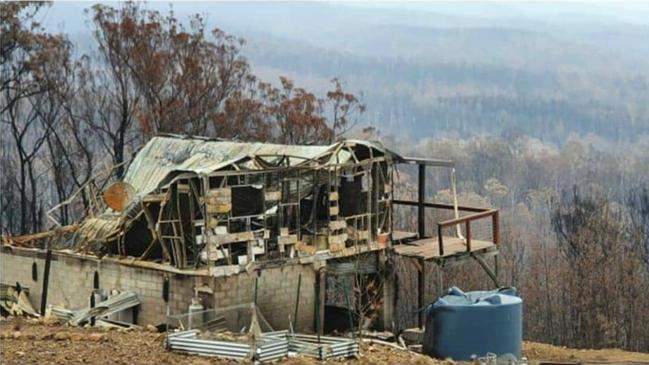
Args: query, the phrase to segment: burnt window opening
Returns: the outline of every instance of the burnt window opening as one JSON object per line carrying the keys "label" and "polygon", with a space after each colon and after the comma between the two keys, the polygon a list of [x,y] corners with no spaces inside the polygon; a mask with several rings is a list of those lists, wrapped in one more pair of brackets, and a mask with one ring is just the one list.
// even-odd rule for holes
{"label": "burnt window opening", "polygon": [[341,216],[351,216],[359,214],[362,212],[362,203],[363,199],[361,198],[363,189],[363,176],[359,175],[355,176],[351,175],[346,175],[341,178],[339,192],[340,198],[339,203]]}
{"label": "burnt window opening", "polygon": [[262,185],[249,185],[245,186],[232,186],[232,217],[238,217],[260,215],[264,213],[264,193]]}

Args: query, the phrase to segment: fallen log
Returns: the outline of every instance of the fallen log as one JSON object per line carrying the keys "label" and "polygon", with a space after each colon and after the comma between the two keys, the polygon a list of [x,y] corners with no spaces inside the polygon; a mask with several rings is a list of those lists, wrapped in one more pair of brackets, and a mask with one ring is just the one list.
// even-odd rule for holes
{"label": "fallen log", "polygon": [[30,234],[15,236],[2,236],[2,243],[11,245],[20,246],[28,246],[27,244],[30,242],[52,237],[69,233],[75,232],[79,228],[77,224],[60,227],[52,230]]}

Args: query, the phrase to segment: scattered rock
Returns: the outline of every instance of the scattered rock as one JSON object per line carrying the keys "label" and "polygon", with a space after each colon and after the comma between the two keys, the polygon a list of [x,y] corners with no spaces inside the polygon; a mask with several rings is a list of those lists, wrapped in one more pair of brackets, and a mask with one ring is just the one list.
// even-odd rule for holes
{"label": "scattered rock", "polygon": [[14,331],[12,335],[13,339],[20,339],[21,335],[21,332],[19,331]]}
{"label": "scattered rock", "polygon": [[73,341],[84,341],[86,338],[86,336],[82,334],[73,332],[73,333],[68,334],[70,340]]}
{"label": "scattered rock", "polygon": [[87,336],[88,341],[97,342],[105,341],[106,337],[104,334],[100,333],[93,333]]}
{"label": "scattered rock", "polygon": [[58,332],[54,334],[53,339],[57,341],[61,341],[68,340],[70,339],[70,335],[68,333],[62,332]]}

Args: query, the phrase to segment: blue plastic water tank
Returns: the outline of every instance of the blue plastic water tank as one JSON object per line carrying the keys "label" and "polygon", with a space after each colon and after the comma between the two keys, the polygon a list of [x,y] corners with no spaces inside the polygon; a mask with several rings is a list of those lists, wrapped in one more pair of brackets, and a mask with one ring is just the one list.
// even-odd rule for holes
{"label": "blue plastic water tank", "polygon": [[522,300],[518,296],[515,288],[507,288],[491,291],[478,291],[465,293],[456,287],[451,287],[446,294],[427,308],[426,324],[423,347],[425,353],[438,358],[451,358],[455,360],[469,360],[472,355],[483,356],[490,352],[499,356],[507,354],[511,354],[517,358],[521,358],[522,338]]}

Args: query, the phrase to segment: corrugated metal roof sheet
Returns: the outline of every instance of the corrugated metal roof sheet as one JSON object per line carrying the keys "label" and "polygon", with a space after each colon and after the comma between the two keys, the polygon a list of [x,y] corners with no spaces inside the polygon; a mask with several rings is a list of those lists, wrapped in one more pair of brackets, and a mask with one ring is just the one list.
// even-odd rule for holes
{"label": "corrugated metal roof sheet", "polygon": [[401,157],[389,151],[379,144],[365,141],[347,140],[330,145],[321,146],[284,145],[265,143],[248,143],[225,141],[216,141],[200,139],[159,136],[151,139],[136,156],[125,174],[124,181],[135,187],[139,196],[150,193],[167,182],[168,178],[175,172],[193,172],[199,175],[207,174],[248,158],[274,156],[288,156],[291,165],[298,165],[308,160],[318,159],[334,152],[337,153],[325,164],[344,163],[351,159],[351,154],[347,151],[338,147],[346,146],[362,145],[392,156]]}

